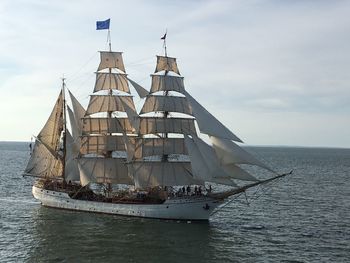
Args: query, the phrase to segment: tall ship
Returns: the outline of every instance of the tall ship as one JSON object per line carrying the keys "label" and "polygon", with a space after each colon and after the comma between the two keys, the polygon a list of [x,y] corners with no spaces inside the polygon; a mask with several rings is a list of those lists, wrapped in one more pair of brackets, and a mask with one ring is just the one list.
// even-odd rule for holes
{"label": "tall ship", "polygon": [[[45,125],[36,137],[24,175],[38,177],[32,188],[33,196],[40,201],[43,206],[63,209],[149,218],[184,220],[208,220],[210,216],[231,201],[233,197],[246,192],[247,189],[278,179],[288,174],[278,174],[238,145],[242,141],[209,112],[186,91],[183,78],[180,73],[176,58],[167,56],[165,36],[163,38],[165,54],[157,57],[155,72],[151,76],[151,87],[149,92],[126,75],[122,52],[113,52],[109,41],[109,51],[100,51],[100,62],[97,69],[95,85],[86,110],[67,88],[63,78],[62,87],[53,109]],[[269,179],[260,180],[242,168],[242,165],[258,166],[268,171],[271,175]],[[135,89],[139,97],[145,99],[141,111],[137,111],[130,90],[131,86]],[[69,93],[70,103],[66,100]]]}

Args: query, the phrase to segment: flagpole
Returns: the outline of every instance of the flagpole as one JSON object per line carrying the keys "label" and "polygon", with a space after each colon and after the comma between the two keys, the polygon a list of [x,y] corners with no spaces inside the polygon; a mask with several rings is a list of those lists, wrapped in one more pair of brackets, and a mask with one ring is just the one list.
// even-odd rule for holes
{"label": "flagpole", "polygon": [[111,52],[112,51],[111,46],[111,42],[110,29],[108,29],[108,36],[107,36],[109,47],[109,51]]}
{"label": "flagpole", "polygon": [[167,52],[166,39],[164,39],[164,43],[165,53],[165,57],[167,57]]}
{"label": "flagpole", "polygon": [[163,39],[163,45],[165,53],[165,57],[167,57],[167,48],[166,43],[167,29],[166,30],[166,31],[164,35],[161,39]]}

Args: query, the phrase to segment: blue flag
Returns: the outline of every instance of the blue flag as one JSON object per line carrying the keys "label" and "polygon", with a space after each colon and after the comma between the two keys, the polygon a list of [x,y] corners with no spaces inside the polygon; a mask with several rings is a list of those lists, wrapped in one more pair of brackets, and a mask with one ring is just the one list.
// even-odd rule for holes
{"label": "blue flag", "polygon": [[100,30],[109,29],[110,23],[110,19],[108,19],[104,21],[97,21],[96,24],[96,30]]}

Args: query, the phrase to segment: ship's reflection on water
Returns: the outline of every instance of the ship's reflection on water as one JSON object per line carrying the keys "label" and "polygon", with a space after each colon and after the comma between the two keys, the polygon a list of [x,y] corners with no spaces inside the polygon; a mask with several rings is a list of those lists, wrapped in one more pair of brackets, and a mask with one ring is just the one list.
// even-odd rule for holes
{"label": "ship's reflection on water", "polygon": [[59,210],[50,208],[40,207],[33,214],[35,225],[33,233],[33,239],[36,244],[30,252],[30,262],[39,262],[44,258],[48,261],[59,262],[63,261],[72,262],[143,262],[179,262],[183,260],[190,262],[209,262],[215,258],[216,249],[212,245],[211,238],[217,234],[209,222],[185,222],[135,218]]}

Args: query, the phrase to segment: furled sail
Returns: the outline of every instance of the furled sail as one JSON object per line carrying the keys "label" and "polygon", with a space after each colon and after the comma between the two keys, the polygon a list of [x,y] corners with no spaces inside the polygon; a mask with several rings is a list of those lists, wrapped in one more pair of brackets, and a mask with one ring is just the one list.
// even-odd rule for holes
{"label": "furled sail", "polygon": [[133,174],[133,178],[135,182],[135,186],[138,188],[143,188],[159,186],[173,186],[182,185],[203,184],[203,181],[193,178],[191,172],[191,167],[189,162],[134,162],[132,165]]}
{"label": "furled sail", "polygon": [[82,186],[84,186],[90,183],[106,183],[129,184],[129,185],[133,184],[133,180],[129,177],[128,172],[127,166],[122,159],[112,158],[81,158],[77,160],[80,173],[80,179]]}
{"label": "furled sail", "polygon": [[148,96],[147,96],[146,100],[141,110],[140,114],[151,112],[159,112],[163,111],[170,112],[177,112],[186,114],[190,115],[192,114],[192,110],[191,110],[187,100],[185,97],[167,96],[160,96],[150,95]]}
{"label": "furled sail", "polygon": [[187,92],[186,93],[186,97],[189,103],[194,116],[195,116],[197,122],[200,130],[203,133],[221,138],[223,138],[236,141],[239,142],[243,142],[227,128],[211,114],[201,105]]}
{"label": "furled sail", "polygon": [[100,63],[98,69],[98,71],[108,68],[116,68],[124,72],[125,72],[125,69],[122,56],[122,52],[101,51],[100,51]]}
{"label": "furled sail", "polygon": [[155,71],[155,73],[165,70],[166,71],[172,71],[180,75],[180,72],[179,72],[176,60],[176,58],[169,57],[165,56],[157,56],[157,63]]}
{"label": "furled sail", "polygon": [[178,76],[164,75],[151,75],[152,79],[151,92],[152,93],[160,91],[175,91],[184,94],[185,92],[184,82],[183,77]]}
{"label": "furled sail", "polygon": [[122,91],[127,93],[131,93],[130,92],[127,79],[127,75],[124,73],[113,73],[101,72],[97,72],[96,75],[96,80],[95,84],[94,91],[95,92],[102,90],[117,90]]}
{"label": "furled sail", "polygon": [[214,136],[210,136],[211,142],[213,143],[213,147],[219,160],[222,165],[245,164],[250,164],[254,165],[259,166],[274,173],[276,173],[270,168],[261,162],[253,156],[246,151],[230,140],[218,138]]}

